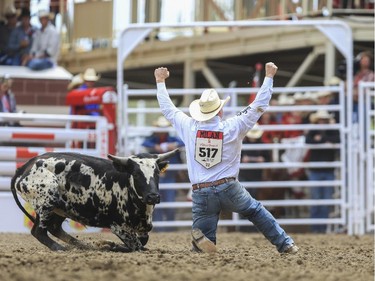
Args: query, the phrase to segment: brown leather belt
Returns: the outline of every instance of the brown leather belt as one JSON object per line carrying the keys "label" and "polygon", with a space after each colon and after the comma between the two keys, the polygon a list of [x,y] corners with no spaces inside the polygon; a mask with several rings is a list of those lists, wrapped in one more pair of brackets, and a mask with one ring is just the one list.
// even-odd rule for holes
{"label": "brown leather belt", "polygon": [[220,185],[224,183],[231,182],[231,181],[235,181],[237,179],[234,177],[226,177],[228,178],[223,178],[215,181],[202,183],[194,184],[192,185],[192,189],[194,190],[208,187],[212,187]]}

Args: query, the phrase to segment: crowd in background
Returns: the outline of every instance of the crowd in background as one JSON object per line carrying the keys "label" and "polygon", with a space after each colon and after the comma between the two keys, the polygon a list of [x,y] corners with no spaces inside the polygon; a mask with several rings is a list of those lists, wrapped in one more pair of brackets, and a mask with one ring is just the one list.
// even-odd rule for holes
{"label": "crowd in background", "polygon": [[38,11],[38,17],[41,25],[40,29],[32,26],[30,21],[31,17],[29,8],[23,8],[19,11],[12,6],[8,6],[5,11],[5,17],[6,21],[0,25],[0,65],[26,66],[32,70],[42,70],[51,68],[57,65],[57,60],[60,48],[60,36],[54,25],[52,24],[53,14],[45,10]]}

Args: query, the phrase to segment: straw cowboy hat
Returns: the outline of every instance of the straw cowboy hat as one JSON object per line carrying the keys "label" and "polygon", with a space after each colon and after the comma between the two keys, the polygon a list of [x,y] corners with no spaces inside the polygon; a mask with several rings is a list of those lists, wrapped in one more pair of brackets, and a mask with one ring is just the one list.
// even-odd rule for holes
{"label": "straw cowboy hat", "polygon": [[200,99],[195,100],[190,104],[189,109],[190,114],[192,118],[198,121],[207,121],[214,117],[230,99],[229,95],[225,100],[220,100],[218,93],[213,89],[207,89],[202,92]]}
{"label": "straw cowboy hat", "polygon": [[256,123],[253,127],[252,129],[247,132],[246,136],[249,138],[259,139],[263,134],[263,132],[259,127],[258,123]]}
{"label": "straw cowboy hat", "polygon": [[53,19],[55,16],[55,14],[50,12],[51,11],[45,10],[42,10],[38,11],[38,18],[47,18],[51,20],[53,20]]}
{"label": "straw cowboy hat", "polygon": [[305,92],[304,97],[305,100],[309,100],[315,103],[317,102],[317,94],[312,92]]}
{"label": "straw cowboy hat", "polygon": [[98,74],[97,74],[96,70],[92,68],[87,68],[89,69],[86,69],[83,75],[83,80],[88,81],[97,81],[99,80],[101,76]]}
{"label": "straw cowboy hat", "polygon": [[47,10],[42,10],[38,11],[38,16],[39,20],[41,18],[46,18],[46,17],[51,20],[54,18],[54,14],[50,12]]}
{"label": "straw cowboy hat", "polygon": [[0,77],[0,84],[8,84],[6,85],[11,86],[13,81],[10,76],[9,74],[4,74],[4,75]]}
{"label": "straw cowboy hat", "polygon": [[153,123],[154,125],[155,126],[163,128],[169,127],[171,125],[169,121],[163,116],[159,116],[157,120]]}
{"label": "straw cowboy hat", "polygon": [[321,91],[317,93],[317,96],[318,98],[327,97],[333,94],[329,91]]}
{"label": "straw cowboy hat", "polygon": [[295,102],[294,98],[285,94],[281,94],[281,96],[280,94],[277,101],[278,103],[278,105],[291,105],[295,104]]}
{"label": "straw cowboy hat", "polygon": [[293,95],[293,99],[296,101],[306,100],[305,99],[304,94],[301,92],[297,92]]}
{"label": "straw cowboy hat", "polygon": [[16,16],[17,18],[20,14],[22,12],[18,9],[17,9],[12,5],[7,7],[6,8],[4,14],[5,17],[11,17]]}
{"label": "straw cowboy hat", "polygon": [[316,112],[311,114],[309,118],[311,123],[315,123],[320,119],[328,119],[330,121],[334,120],[333,119],[333,115],[329,113],[325,110],[319,110]]}
{"label": "straw cowboy hat", "polygon": [[342,81],[339,77],[335,76],[334,76],[328,80],[327,84],[328,86],[332,86],[339,85]]}
{"label": "straw cowboy hat", "polygon": [[69,84],[68,83],[67,90],[70,90],[69,91],[83,84],[84,82],[83,77],[82,79],[82,74],[78,74],[74,76],[73,77],[70,83]]}

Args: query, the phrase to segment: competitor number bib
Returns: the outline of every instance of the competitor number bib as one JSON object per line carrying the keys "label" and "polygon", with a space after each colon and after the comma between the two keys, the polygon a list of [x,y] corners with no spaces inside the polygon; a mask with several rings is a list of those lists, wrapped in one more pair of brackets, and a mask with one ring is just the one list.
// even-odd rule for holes
{"label": "competitor number bib", "polygon": [[195,154],[194,159],[204,167],[208,169],[222,162],[223,138],[223,132],[213,131],[198,130],[196,137]]}

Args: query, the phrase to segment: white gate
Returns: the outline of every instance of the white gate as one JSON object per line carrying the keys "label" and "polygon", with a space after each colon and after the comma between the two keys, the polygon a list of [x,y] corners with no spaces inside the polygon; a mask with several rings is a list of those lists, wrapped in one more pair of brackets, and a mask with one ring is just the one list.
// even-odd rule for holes
{"label": "white gate", "polygon": [[[127,90],[124,84],[123,69],[124,62],[133,49],[154,29],[166,27],[179,28],[206,27],[248,27],[255,26],[259,27],[286,26],[300,27],[313,26],[323,33],[346,59],[346,96],[352,97],[353,60],[352,33],[350,27],[344,22],[332,20],[325,20],[307,21],[243,21],[221,22],[196,22],[188,24],[170,25],[165,25],[157,23],[143,24],[132,24],[122,32],[119,41],[117,64],[117,89],[119,96],[118,125],[123,131],[119,133],[118,145],[120,154],[127,154],[130,147],[129,137],[131,133],[135,138],[137,134],[142,135],[149,133],[156,128],[134,127],[129,123],[129,114],[140,113],[142,109],[132,109],[129,105],[129,96],[135,94],[140,96],[155,95],[155,91],[143,90],[138,92]],[[325,163],[268,163],[274,168],[281,167],[313,167],[314,165],[335,168],[339,170],[339,179],[328,183],[336,189],[335,198],[317,202],[310,200],[283,200],[261,201],[267,206],[297,206],[328,205],[335,206],[337,212],[334,217],[326,219],[316,219],[302,218],[280,219],[281,224],[324,224],[343,225],[347,230],[349,234],[353,234],[353,228],[354,222],[357,218],[353,210],[353,197],[356,191],[354,190],[356,178],[350,171],[354,171],[355,156],[352,152],[355,142],[351,132],[352,120],[352,115],[344,112],[352,112],[353,104],[352,99],[344,99],[342,86],[341,89],[327,89],[340,92],[341,104],[337,107],[333,106],[325,109],[340,112],[340,123],[332,126],[340,131],[341,142],[339,146],[340,152],[340,161]],[[315,125],[296,125],[290,126],[278,125],[274,127],[264,127],[263,130],[285,130],[328,129]],[[301,186],[301,182],[290,182],[280,182],[244,183],[246,187],[256,186],[260,188],[272,185],[272,187]],[[155,222],[155,226],[191,226],[190,216],[187,220],[179,221]],[[175,208],[191,208],[191,202],[174,202],[170,203],[163,203],[158,207]],[[169,90],[170,94],[182,95],[189,94],[200,95],[203,89]],[[219,221],[220,225],[231,225],[248,224],[234,215],[232,219]],[[163,184],[160,188],[190,189],[190,183]],[[274,92],[308,90],[314,91],[319,89],[281,88]],[[273,144],[272,149],[286,149],[289,144]],[[158,108],[147,108],[144,112],[161,114]],[[186,165],[180,164],[169,168],[178,170],[186,169]],[[303,183],[305,188],[310,188],[320,183],[307,182]],[[299,109],[308,111],[313,110],[311,106]],[[296,107],[286,107],[282,110],[294,110]],[[224,95],[227,89],[218,89]],[[232,108],[232,111],[238,112],[241,108]],[[247,93],[255,89],[246,89]],[[242,89],[235,89],[238,94]],[[251,169],[251,164],[246,164]]]}
{"label": "white gate", "polygon": [[356,183],[356,193],[359,199],[353,198],[354,207],[356,216],[355,233],[362,234],[366,232],[370,232],[375,230],[374,220],[375,210],[375,199],[374,201],[375,193],[375,111],[374,107],[375,103],[375,99],[374,82],[360,82],[358,92],[359,99],[358,110],[358,126],[353,128],[354,130],[359,132],[354,135],[358,137],[357,141],[359,145],[357,150],[358,156],[356,159],[358,164],[354,167],[357,167],[358,180]]}

